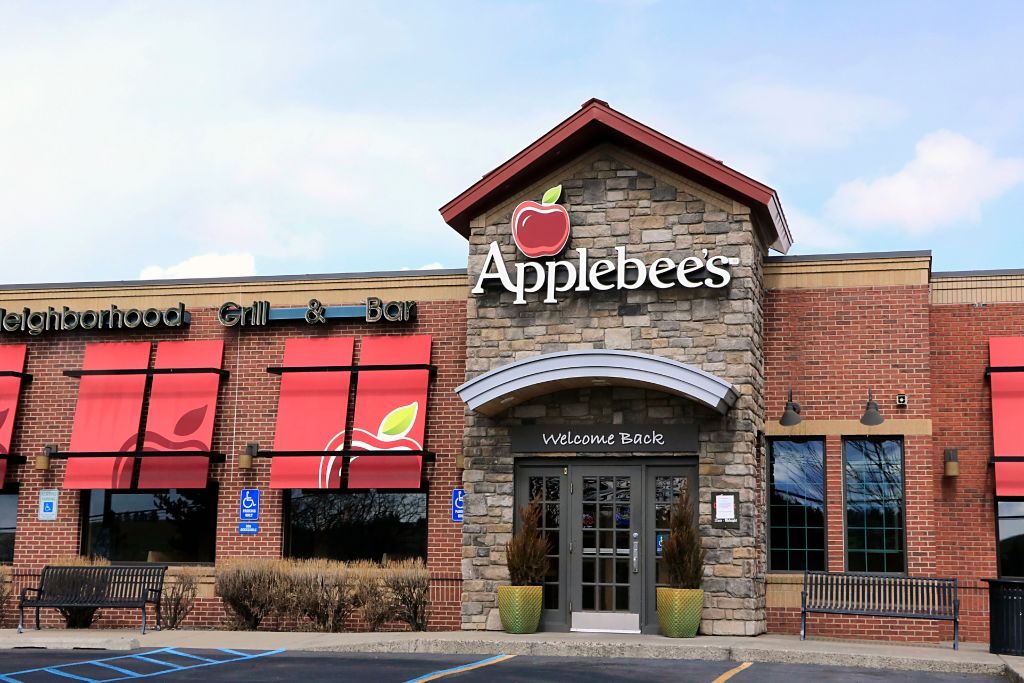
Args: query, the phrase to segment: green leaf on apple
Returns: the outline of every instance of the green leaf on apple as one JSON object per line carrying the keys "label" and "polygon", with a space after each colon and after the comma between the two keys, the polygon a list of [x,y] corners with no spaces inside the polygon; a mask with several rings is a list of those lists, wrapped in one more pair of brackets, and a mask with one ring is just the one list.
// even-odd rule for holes
{"label": "green leaf on apple", "polygon": [[545,205],[554,204],[557,202],[561,194],[562,187],[559,183],[559,185],[549,189],[544,194],[541,203]]}

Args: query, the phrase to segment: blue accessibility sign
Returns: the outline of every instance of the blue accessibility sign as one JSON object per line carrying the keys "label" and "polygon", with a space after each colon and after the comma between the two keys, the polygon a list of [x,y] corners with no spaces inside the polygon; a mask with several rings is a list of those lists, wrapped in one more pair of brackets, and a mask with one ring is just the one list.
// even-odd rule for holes
{"label": "blue accessibility sign", "polygon": [[658,532],[656,535],[656,554],[659,558],[662,555],[664,542],[668,534],[665,532]]}
{"label": "blue accessibility sign", "polygon": [[259,519],[260,499],[260,493],[259,489],[242,489],[240,497],[239,519],[242,521],[255,521]]}
{"label": "blue accessibility sign", "polygon": [[244,535],[253,535],[259,533],[259,524],[251,522],[243,522],[238,524],[238,533]]}
{"label": "blue accessibility sign", "polygon": [[453,522],[463,522],[464,514],[464,498],[465,494],[464,489],[453,489],[452,494],[452,515],[451,517]]}

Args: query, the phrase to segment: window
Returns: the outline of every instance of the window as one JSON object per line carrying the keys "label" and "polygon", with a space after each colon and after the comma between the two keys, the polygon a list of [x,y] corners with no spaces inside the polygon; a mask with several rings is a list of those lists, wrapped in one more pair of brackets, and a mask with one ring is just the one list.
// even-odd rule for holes
{"label": "window", "polygon": [[1024,501],[998,500],[997,504],[998,524],[998,566],[999,576],[1017,578],[1024,577]]}
{"label": "window", "polygon": [[769,517],[769,566],[772,571],[826,570],[825,551],[824,463],[824,440],[811,440],[774,440],[770,442],[769,487],[770,502]]}
{"label": "window", "polygon": [[164,490],[166,491],[124,493],[101,490],[92,491],[82,498],[85,515],[83,538],[83,553],[117,562],[159,562],[210,563],[214,562],[217,498],[215,489]]}
{"label": "window", "polygon": [[865,438],[844,440],[844,480],[846,501],[847,571],[858,572],[900,573],[906,571],[904,536],[903,445],[901,440],[890,438]]}
{"label": "window", "polygon": [[9,564],[13,563],[18,494],[13,492],[0,493],[0,564]]}
{"label": "window", "polygon": [[323,558],[347,561],[421,558],[425,560],[427,552],[427,497],[425,493],[329,492],[293,489],[286,501],[287,522],[284,555],[297,558]]}

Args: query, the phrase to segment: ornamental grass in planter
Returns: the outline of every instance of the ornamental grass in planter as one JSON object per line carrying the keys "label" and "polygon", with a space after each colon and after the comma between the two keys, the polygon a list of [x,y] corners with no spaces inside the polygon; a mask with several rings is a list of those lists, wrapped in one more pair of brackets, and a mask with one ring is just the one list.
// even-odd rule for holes
{"label": "ornamental grass in planter", "polygon": [[517,634],[535,633],[538,629],[543,603],[543,583],[548,567],[546,540],[540,535],[539,526],[542,510],[539,502],[533,501],[519,510],[521,526],[506,546],[507,563],[512,585],[498,587],[498,605],[502,625],[506,632]]}
{"label": "ornamental grass in planter", "polygon": [[700,624],[704,600],[704,592],[701,588],[703,578],[705,551],[701,544],[700,534],[688,488],[684,484],[670,519],[670,533],[663,543],[662,556],[667,572],[669,586],[656,588],[657,611],[662,634],[668,637],[695,637]]}

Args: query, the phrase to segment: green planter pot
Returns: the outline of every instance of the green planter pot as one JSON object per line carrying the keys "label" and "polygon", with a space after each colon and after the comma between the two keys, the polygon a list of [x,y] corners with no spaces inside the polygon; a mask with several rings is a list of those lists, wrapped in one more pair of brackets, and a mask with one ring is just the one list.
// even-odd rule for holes
{"label": "green planter pot", "polygon": [[668,588],[660,587],[656,589],[657,610],[661,632],[665,636],[675,638],[690,638],[695,637],[700,624],[704,600],[704,591],[700,589],[690,589]]}
{"label": "green planter pot", "polygon": [[499,611],[503,628],[506,632],[514,634],[525,634],[537,632],[542,609],[542,586],[499,586],[497,590]]}

